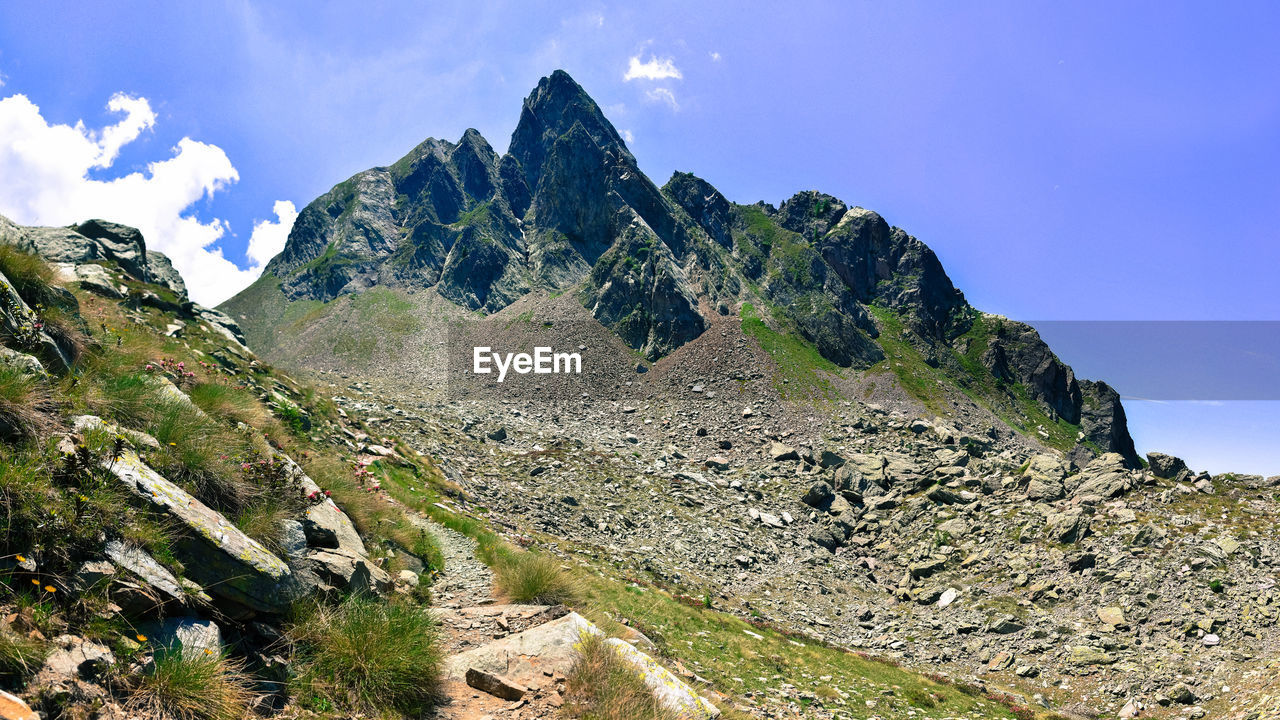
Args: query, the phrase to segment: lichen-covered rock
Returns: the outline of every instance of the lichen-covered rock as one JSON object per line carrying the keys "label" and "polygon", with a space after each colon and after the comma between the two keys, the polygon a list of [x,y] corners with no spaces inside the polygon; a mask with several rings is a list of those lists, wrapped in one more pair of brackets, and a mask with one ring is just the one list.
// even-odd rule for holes
{"label": "lichen-covered rock", "polygon": [[1056,500],[1064,496],[1065,490],[1063,481],[1066,476],[1066,468],[1060,460],[1052,455],[1038,454],[1032,458],[1023,476],[1027,484],[1027,499],[1032,500],[1049,501]]}
{"label": "lichen-covered rock", "polygon": [[31,355],[18,352],[2,346],[0,346],[0,364],[7,365],[18,369],[28,374],[40,376],[46,375],[44,368],[38,359]]}
{"label": "lichen-covered rock", "polygon": [[[143,583],[142,587],[120,587],[121,583],[112,584],[112,598],[134,599],[134,602],[120,602],[127,607],[133,605],[135,609],[145,611],[158,609],[159,603],[172,602],[180,604],[194,604],[211,602],[211,598],[202,590],[195,588],[188,589],[168,570],[145,551],[117,540],[106,542],[103,551],[115,566],[126,571]],[[152,588],[159,593],[149,608],[134,598]]]}
{"label": "lichen-covered rock", "polygon": [[710,720],[720,716],[720,711],[691,687],[649,656],[619,638],[610,638],[605,641],[642,679],[658,701],[661,706],[680,720]]}
{"label": "lichen-covered rock", "polygon": [[174,550],[184,561],[190,575],[216,595],[253,610],[270,613],[285,613],[299,593],[299,588],[288,565],[230,523],[226,518],[151,469],[132,450],[125,450],[119,458],[102,463],[137,498],[179,523],[186,532],[175,544]]}

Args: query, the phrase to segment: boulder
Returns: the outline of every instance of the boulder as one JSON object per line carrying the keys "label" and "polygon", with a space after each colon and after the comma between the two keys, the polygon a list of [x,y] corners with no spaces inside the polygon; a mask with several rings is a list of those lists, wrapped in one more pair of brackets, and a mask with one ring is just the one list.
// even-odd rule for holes
{"label": "boulder", "polygon": [[172,652],[178,652],[190,659],[219,655],[223,652],[223,640],[221,628],[211,620],[189,617],[172,617],[159,622],[145,624],[140,628],[152,647]]}
{"label": "boulder", "polygon": [[818,526],[810,531],[809,538],[812,542],[833,552],[843,545],[845,541],[845,537],[843,533],[836,530],[830,526]]}
{"label": "boulder", "polygon": [[1099,648],[1090,646],[1072,646],[1068,651],[1066,660],[1068,664],[1079,667],[1107,665],[1113,664],[1117,661],[1115,656]]}
{"label": "boulder", "polygon": [[1114,628],[1118,628],[1124,626],[1126,622],[1122,608],[1113,606],[1097,608],[1097,615],[1101,623]]}
{"label": "boulder", "polygon": [[95,264],[87,264],[77,265],[65,263],[59,266],[60,273],[66,280],[79,283],[82,289],[89,291],[109,299],[122,299],[127,296],[127,287],[119,284],[103,266]]}
{"label": "boulder", "polygon": [[1066,468],[1059,459],[1051,455],[1040,454],[1032,457],[1029,464],[1022,476],[1023,480],[1027,485],[1027,497],[1031,500],[1050,501],[1062,498],[1066,492],[1063,481],[1066,476]]}
{"label": "boulder", "polygon": [[103,645],[72,635],[63,635],[54,639],[52,649],[36,677],[36,683],[42,685],[55,685],[79,679],[94,679],[105,673],[115,662],[115,658],[110,649]]}
{"label": "boulder", "polygon": [[300,584],[323,593],[334,595],[341,592],[372,594],[384,594],[392,587],[392,581],[388,573],[377,566],[366,556],[338,549],[329,550],[309,549],[299,558],[291,558]]}
{"label": "boulder", "polygon": [[4,274],[0,272],[0,334],[10,339],[6,341],[19,351],[29,351],[40,355],[49,363],[53,364],[51,369],[57,372],[64,372],[71,367],[71,360],[51,336],[42,329],[40,317],[31,309]]}
{"label": "boulder", "polygon": [[43,376],[47,375],[42,364],[36,357],[0,346],[0,364],[13,367],[30,375]]}
{"label": "boulder", "polygon": [[1046,524],[1046,532],[1053,541],[1063,543],[1074,543],[1086,537],[1090,530],[1090,522],[1081,509],[1076,508],[1069,511],[1049,513]]}
{"label": "boulder", "polygon": [[136,498],[175,522],[186,531],[174,545],[175,552],[184,562],[190,575],[216,595],[252,610],[269,613],[286,613],[299,593],[299,587],[288,565],[238,529],[223,516],[150,468],[131,450],[125,450],[118,459],[102,464]]}
{"label": "boulder", "polygon": [[522,685],[498,675],[474,668],[468,668],[465,674],[465,682],[471,687],[499,698],[512,701],[520,700],[529,690]]}
{"label": "boulder", "polygon": [[704,462],[704,466],[710,469],[721,471],[729,470],[729,463],[728,459],[722,456],[713,456],[707,458]]}
{"label": "boulder", "polygon": [[36,713],[21,699],[0,689],[0,720],[40,720],[40,716]]}
{"label": "boulder", "polygon": [[308,546],[316,548],[334,549],[361,556],[367,555],[366,547],[350,519],[305,472],[294,460],[284,453],[276,451],[272,454],[274,460],[283,464],[291,482],[296,486],[302,495],[315,498],[298,519]]}
{"label": "boulder", "polygon": [[772,461],[776,462],[799,461],[799,456],[794,448],[778,442],[772,442],[767,453]]}
{"label": "boulder", "polygon": [[193,601],[210,602],[210,597],[201,590],[189,595],[176,577],[144,550],[117,540],[107,541],[103,551],[114,566],[127,572],[137,582],[131,582],[122,577],[112,584],[111,596],[128,611],[140,613],[156,610],[163,603],[187,604]]}
{"label": "boulder", "polygon": [[1177,478],[1180,473],[1188,470],[1184,461],[1177,457],[1158,452],[1148,452],[1147,459],[1152,473],[1161,478],[1172,479]]}
{"label": "boulder", "polygon": [[539,684],[538,678],[544,672],[567,674],[576,658],[574,647],[585,634],[598,635],[602,632],[591,622],[577,613],[571,612],[559,618],[532,628],[459,653],[446,659],[444,676],[447,681],[463,682],[468,670],[473,669],[504,677],[527,686]]}
{"label": "boulder", "polygon": [[831,486],[823,480],[815,483],[809,488],[801,499],[805,504],[820,510],[826,510],[830,508],[832,503],[836,496]]}
{"label": "boulder", "polygon": [[1091,462],[1077,475],[1069,479],[1074,485],[1071,494],[1077,498],[1092,496],[1108,499],[1118,497],[1134,487],[1134,481],[1126,465],[1126,459],[1118,453],[1107,453],[1099,456]]}

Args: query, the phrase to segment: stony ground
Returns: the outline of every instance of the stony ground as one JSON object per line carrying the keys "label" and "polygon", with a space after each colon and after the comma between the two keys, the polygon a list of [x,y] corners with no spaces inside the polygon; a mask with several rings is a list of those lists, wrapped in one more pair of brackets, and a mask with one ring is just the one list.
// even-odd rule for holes
{"label": "stony ground", "polygon": [[[1081,472],[1055,454],[964,419],[929,418],[918,406],[862,403],[786,404],[769,387],[770,374],[749,343],[726,328],[720,346],[695,349],[711,356],[681,362],[679,353],[639,375],[632,367],[607,388],[555,406],[513,393],[504,401],[466,400],[369,380],[334,386],[338,403],[372,429],[434,456],[471,501],[512,532],[566,539],[583,558],[633,570],[694,596],[710,595],[717,607],[905,663],[1004,688],[1031,703],[1085,716],[1098,712],[1193,716],[1254,701],[1238,690],[1246,674],[1265,685],[1265,661],[1280,652],[1280,592],[1274,588],[1280,550],[1273,538],[1277,479],[1241,476],[1163,478],[1100,461]],[[698,369],[715,357],[729,369],[716,375]]]}

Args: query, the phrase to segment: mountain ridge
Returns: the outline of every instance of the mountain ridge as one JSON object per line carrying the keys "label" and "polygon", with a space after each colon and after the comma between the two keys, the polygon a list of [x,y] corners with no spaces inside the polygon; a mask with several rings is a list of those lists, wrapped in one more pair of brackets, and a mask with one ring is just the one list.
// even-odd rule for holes
{"label": "mountain ridge", "polygon": [[[901,321],[902,338],[939,379],[1029,433],[1037,432],[1084,463],[1096,452],[1119,452],[1132,467],[1139,464],[1116,391],[1101,382],[1080,383],[1030,326],[1002,320],[998,332],[970,338],[981,314],[969,304],[927,245],[873,212],[816,190],[799,192],[779,205],[737,205],[693,173],[677,172],[660,188],[642,173],[623,139],[589,95],[563,70],[542,78],[524,102],[507,153],[499,156],[478,131],[469,128],[456,143],[429,138],[393,164],[359,172],[304,207],[282,252],[269,262],[262,281],[222,306],[248,327],[270,323],[255,318],[258,288],[277,279],[284,303],[330,302],[376,288],[434,292],[462,309],[492,315],[531,293],[571,293],[590,314],[651,362],[704,334],[711,318],[748,302],[766,308],[766,322],[803,339],[834,365],[859,371],[886,364],[884,325]],[[979,341],[983,349],[967,362],[957,345]],[[273,344],[278,331],[259,335]]]}

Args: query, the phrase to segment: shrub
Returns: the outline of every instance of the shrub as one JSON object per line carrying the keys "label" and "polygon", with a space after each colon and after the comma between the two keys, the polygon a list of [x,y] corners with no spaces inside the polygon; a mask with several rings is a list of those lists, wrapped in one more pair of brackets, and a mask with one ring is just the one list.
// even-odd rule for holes
{"label": "shrub", "polygon": [[295,690],[301,701],[316,707],[344,707],[350,711],[376,714],[394,711],[409,716],[417,716],[433,707],[440,698],[438,686],[442,662],[435,623],[425,610],[410,604],[389,604],[364,596],[352,596],[336,607],[317,605],[304,607],[286,632],[297,648]]}
{"label": "shrub", "polygon": [[185,720],[236,720],[249,714],[247,709],[258,698],[251,689],[251,679],[244,673],[242,665],[217,654],[195,655],[177,650],[163,650],[156,653],[149,668],[134,681],[126,707],[132,712],[140,712]]}
{"label": "shrub", "polygon": [[577,601],[582,595],[582,582],[562,568],[558,559],[551,555],[528,552],[516,552],[500,558],[494,568],[497,588],[516,603],[569,604]]}
{"label": "shrub", "polygon": [[641,677],[599,635],[587,635],[576,648],[577,656],[567,675],[565,712],[569,717],[581,720],[673,720],[673,715],[662,708]]}

